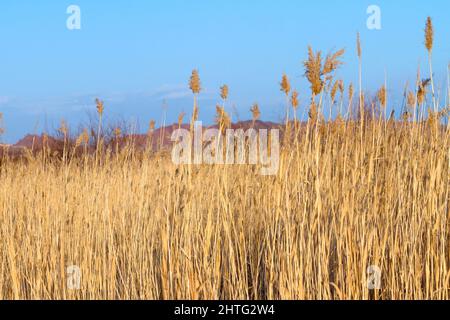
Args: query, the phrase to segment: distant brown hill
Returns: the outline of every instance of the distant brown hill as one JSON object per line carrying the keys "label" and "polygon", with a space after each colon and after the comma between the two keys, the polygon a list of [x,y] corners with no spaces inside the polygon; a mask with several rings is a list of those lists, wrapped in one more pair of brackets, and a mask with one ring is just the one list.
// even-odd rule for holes
{"label": "distant brown hill", "polygon": [[[178,124],[172,124],[167,126],[155,129],[150,138],[147,134],[124,134],[119,140],[119,145],[122,146],[130,142],[139,149],[145,148],[150,140],[153,150],[170,147],[172,144],[171,137],[173,132],[178,129],[181,128],[189,130],[189,124],[183,124],[180,128]],[[18,154],[22,153],[24,149],[34,150],[35,151],[42,150],[44,143],[44,135],[34,135],[28,134],[13,145],[0,145],[0,153],[7,149],[11,154]],[[253,127],[255,130],[266,129],[271,130],[269,129],[281,128],[280,124],[274,122],[258,121],[241,121],[231,125],[231,129],[240,129],[247,130]],[[64,143],[59,139],[51,136],[47,136],[47,144],[51,150],[61,151]],[[218,128],[214,125],[212,126],[204,126],[203,129],[212,128]],[[114,139],[110,138],[105,140],[116,143]]]}
{"label": "distant brown hill", "polygon": [[[44,135],[32,135],[28,134],[14,145],[14,147],[33,149],[39,150],[43,148],[44,140]],[[47,138],[47,142],[50,148],[52,148],[56,147],[60,145],[60,141],[59,141],[55,138],[48,136]]]}
{"label": "distant brown hill", "polygon": [[[173,124],[168,126],[156,129],[153,133],[152,138],[152,143],[154,148],[171,146],[172,144],[171,137],[173,132],[179,128],[179,124]],[[273,122],[257,121],[256,120],[254,124],[253,121],[240,121],[242,122],[233,123],[231,126],[232,129],[240,129],[247,130],[253,127],[253,128],[257,130],[264,129],[270,130],[271,129],[280,128],[280,124]],[[137,134],[139,135],[132,135],[133,138],[138,146],[146,144],[148,137],[147,135]],[[180,127],[187,130],[191,129],[188,124],[184,124]],[[210,126],[204,126],[203,129],[212,128],[217,128],[217,125]]]}
{"label": "distant brown hill", "polygon": [[[3,156],[4,153],[7,152],[9,156],[13,156],[14,157],[23,155],[25,149],[37,151],[38,150],[42,150],[44,143],[44,135],[34,135],[28,134],[23,138],[13,145],[0,145],[0,156]],[[57,150],[63,143],[52,137],[47,137],[47,144],[51,150]]]}

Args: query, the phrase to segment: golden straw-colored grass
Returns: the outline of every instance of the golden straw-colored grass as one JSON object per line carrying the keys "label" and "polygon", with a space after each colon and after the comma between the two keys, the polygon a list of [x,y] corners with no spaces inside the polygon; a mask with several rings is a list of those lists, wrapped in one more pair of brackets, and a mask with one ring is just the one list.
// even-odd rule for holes
{"label": "golden straw-colored grass", "polygon": [[[72,160],[65,164],[31,155],[27,161],[5,161],[0,168],[0,299],[280,299],[450,299],[449,167],[450,133],[423,124],[383,122],[376,120],[367,123],[361,144],[358,124],[350,121],[338,126],[330,122],[319,131],[309,125],[296,147],[283,148],[278,176],[263,177],[255,166],[206,166],[176,167],[167,156],[138,159],[127,148],[118,156],[111,156],[100,165],[93,156]],[[376,264],[382,271],[382,290],[368,291],[366,268]],[[66,268],[76,264],[82,271],[81,290],[68,290]]]}
{"label": "golden straw-colored grass", "polygon": [[[399,121],[387,116],[387,109],[400,108],[389,104],[386,83],[377,93],[377,100],[370,101],[362,90],[362,48],[358,33],[356,50],[359,62],[357,87],[350,83],[346,94],[343,80],[334,80],[334,72],[342,63],[343,49],[322,58],[321,52],[309,48],[305,75],[310,84],[311,96],[301,92],[305,101],[302,112],[310,116],[307,124],[298,122],[299,95],[284,74],[281,84],[286,100],[286,123],[278,173],[273,176],[261,176],[256,165],[174,165],[167,153],[152,154],[155,122],[150,122],[145,151],[120,143],[126,135],[117,126],[114,131],[114,146],[107,145],[102,120],[105,109],[102,100],[97,100],[98,131],[91,129],[92,143],[86,128],[71,146],[68,127],[63,121],[59,132],[63,139],[62,155],[52,154],[44,145],[44,152],[25,151],[23,157],[12,159],[3,151],[0,161],[0,299],[450,299],[450,130],[448,105],[440,107],[434,88],[432,67],[433,25],[430,17],[425,28],[425,46],[429,54],[430,78],[421,79],[419,71],[414,91],[407,91],[406,109]],[[221,133],[231,125],[231,118],[225,108],[230,89],[225,84],[221,89],[222,104],[217,105],[217,121]],[[190,127],[191,133],[199,116],[198,95],[202,89],[198,71],[194,69],[189,84],[195,98]],[[381,270],[381,289],[369,290],[368,269],[372,265]],[[66,269],[77,265],[81,271],[81,287],[74,291]],[[253,128],[262,114],[256,102],[251,109]],[[291,131],[289,108],[294,110],[294,125]],[[323,116],[328,102],[329,120]],[[184,113],[179,116],[178,127],[182,126]],[[427,86],[431,86],[431,105]]]}

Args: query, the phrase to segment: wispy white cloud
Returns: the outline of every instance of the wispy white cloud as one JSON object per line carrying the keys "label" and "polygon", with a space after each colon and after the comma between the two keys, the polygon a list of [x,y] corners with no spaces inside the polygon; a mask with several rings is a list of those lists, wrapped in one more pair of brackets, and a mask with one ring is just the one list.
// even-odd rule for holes
{"label": "wispy white cloud", "polygon": [[[150,96],[155,99],[160,101],[163,100],[177,100],[184,99],[192,97],[192,93],[190,89],[185,85],[179,84],[174,85],[164,85],[154,90],[150,94]],[[213,98],[213,93],[207,89],[203,89],[199,99],[205,100]]]}
{"label": "wispy white cloud", "polygon": [[10,102],[11,98],[7,96],[0,96],[0,105],[2,105],[6,104]]}
{"label": "wispy white cloud", "polygon": [[187,87],[188,86],[182,85],[164,85],[160,87],[153,90],[149,92],[148,97],[158,101],[165,100],[170,100],[181,99],[189,97],[191,93]]}
{"label": "wispy white cloud", "polygon": [[[95,110],[95,99],[99,98],[106,102],[104,104],[119,113],[123,110],[130,111],[130,108],[136,108],[137,112],[139,108],[152,106],[160,108],[162,100],[177,106],[188,103],[192,97],[192,93],[186,85],[176,84],[174,85],[166,85],[147,91],[103,93],[74,94],[69,96],[37,97],[14,97],[0,96],[0,104],[4,107],[24,115],[33,116],[46,114],[45,115],[63,116],[74,113],[83,113],[84,111]],[[200,95],[198,100],[208,101],[216,98],[217,93],[204,89]]]}
{"label": "wispy white cloud", "polygon": [[181,99],[190,97],[193,94],[187,90],[179,90],[181,91],[177,91],[169,92],[159,97],[160,100],[166,100]]}

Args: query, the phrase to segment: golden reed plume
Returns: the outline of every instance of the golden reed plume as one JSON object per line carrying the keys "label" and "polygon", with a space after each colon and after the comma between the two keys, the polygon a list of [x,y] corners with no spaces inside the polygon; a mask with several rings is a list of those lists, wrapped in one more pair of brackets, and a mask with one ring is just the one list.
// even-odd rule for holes
{"label": "golden reed plume", "polygon": [[296,109],[297,111],[297,109],[299,105],[299,95],[297,91],[295,89],[292,93],[291,98],[291,105],[295,111]]}
{"label": "golden reed plume", "polygon": [[357,36],[356,45],[357,51],[357,55],[360,60],[362,56],[362,50],[361,45],[360,34],[358,31]]}
{"label": "golden reed plume", "polygon": [[322,63],[321,52],[319,51],[315,54],[310,46],[308,48],[308,59],[304,62],[305,70],[306,68],[305,74],[308,81],[309,81],[311,90],[314,95],[318,95],[322,90],[323,86],[323,82],[321,78],[321,73]]}
{"label": "golden reed plume", "polygon": [[431,79],[423,79],[419,84],[419,86],[417,92],[417,100],[419,104],[422,104],[425,100],[428,90],[427,89],[431,82]]}
{"label": "golden reed plume", "polygon": [[386,101],[387,95],[386,88],[387,87],[383,86],[378,90],[377,95],[377,97],[380,103],[380,104],[383,108],[386,107]]}
{"label": "golden reed plume", "polygon": [[434,32],[432,21],[431,17],[428,17],[427,20],[425,30],[425,46],[428,51],[431,52],[433,48]]}
{"label": "golden reed plume", "polygon": [[121,128],[117,127],[114,129],[114,135],[116,139],[119,139],[121,136],[122,132]]}
{"label": "golden reed plume", "polygon": [[220,88],[221,92],[221,97],[224,101],[227,100],[229,93],[229,89],[227,85],[224,85]]}
{"label": "golden reed plume", "polygon": [[286,74],[283,74],[281,83],[280,84],[281,89],[279,89],[287,95],[289,95],[291,88],[290,82]]}
{"label": "golden reed plume", "polygon": [[185,113],[183,112],[181,112],[178,116],[178,125],[180,128],[183,123],[184,117],[185,117]]}
{"label": "golden reed plume", "polygon": [[102,116],[104,111],[104,102],[101,100],[97,98],[96,100],[96,104],[97,112],[99,115],[100,116]]}
{"label": "golden reed plume", "polygon": [[309,45],[308,50],[308,59],[304,63],[305,71],[305,75],[310,84],[311,90],[314,96],[320,94],[322,91],[326,80],[327,82],[332,80],[331,72],[332,73],[344,63],[340,59],[345,53],[344,49],[339,50],[335,53],[329,54],[326,57],[322,67],[322,58],[321,51],[314,53],[313,49]]}
{"label": "golden reed plume", "polygon": [[253,122],[255,122],[260,119],[261,114],[258,103],[254,103],[251,109],[250,110],[252,114],[252,118]]}
{"label": "golden reed plume", "polygon": [[224,108],[219,105],[217,105],[216,108],[216,116],[215,120],[222,134],[226,131],[225,130],[231,126],[231,122],[230,118],[226,112]]}
{"label": "golden reed plume", "polygon": [[331,89],[330,95],[331,99],[331,103],[332,105],[334,104],[336,100],[336,96],[339,88],[339,81],[335,81]]}
{"label": "golden reed plume", "polygon": [[199,111],[197,103],[197,95],[200,93],[201,89],[201,84],[198,70],[194,69],[192,72],[191,77],[189,82],[189,86],[192,91],[194,95],[194,103],[190,128],[191,126],[191,132],[192,132],[194,128],[194,124],[198,119]]}
{"label": "golden reed plume", "polygon": [[198,70],[194,69],[192,72],[189,84],[189,86],[193,93],[196,94],[200,93],[201,89],[201,84]]}
{"label": "golden reed plume", "polygon": [[154,133],[155,127],[155,122],[154,120],[150,120],[147,134],[149,137]]}

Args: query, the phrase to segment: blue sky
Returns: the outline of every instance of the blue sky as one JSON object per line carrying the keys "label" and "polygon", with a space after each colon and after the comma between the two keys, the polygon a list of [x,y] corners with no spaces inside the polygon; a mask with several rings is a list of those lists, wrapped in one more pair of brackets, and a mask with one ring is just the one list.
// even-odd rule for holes
{"label": "blue sky", "polygon": [[[235,105],[235,118],[246,119],[250,117],[248,110],[253,102],[259,102],[265,120],[280,120],[283,115],[283,100],[278,84],[283,73],[287,73],[300,95],[303,105],[307,104],[309,92],[302,65],[308,44],[326,53],[333,49],[346,48],[345,64],[337,74],[348,83],[357,79],[357,63],[355,55],[355,34],[360,31],[363,44],[364,88],[373,92],[383,83],[386,71],[391,108],[398,106],[406,80],[413,84],[419,62],[424,76],[428,75],[426,52],[423,45],[423,29],[427,15],[433,18],[436,34],[433,60],[437,85],[445,88],[447,64],[450,60],[450,18],[450,0],[421,1],[401,0],[318,0],[314,1],[288,0],[192,0],[188,1],[104,0],[1,0],[0,6],[0,111],[4,114],[6,129],[4,141],[13,142],[25,134],[54,129],[63,117],[73,125],[85,122],[95,109],[94,100],[97,96],[105,100],[106,111],[111,121],[122,119],[139,122],[143,131],[150,118],[160,122],[163,101],[167,102],[168,122],[175,122],[179,112],[186,111],[189,115],[192,105],[187,83],[192,69],[199,68],[204,91],[200,98],[201,120],[212,122],[218,97],[218,89],[224,82],[230,86],[229,108]],[[81,8],[81,30],[70,31],[66,28],[67,6],[75,4]],[[370,30],[366,28],[367,7],[374,4],[381,8],[382,30]]]}

